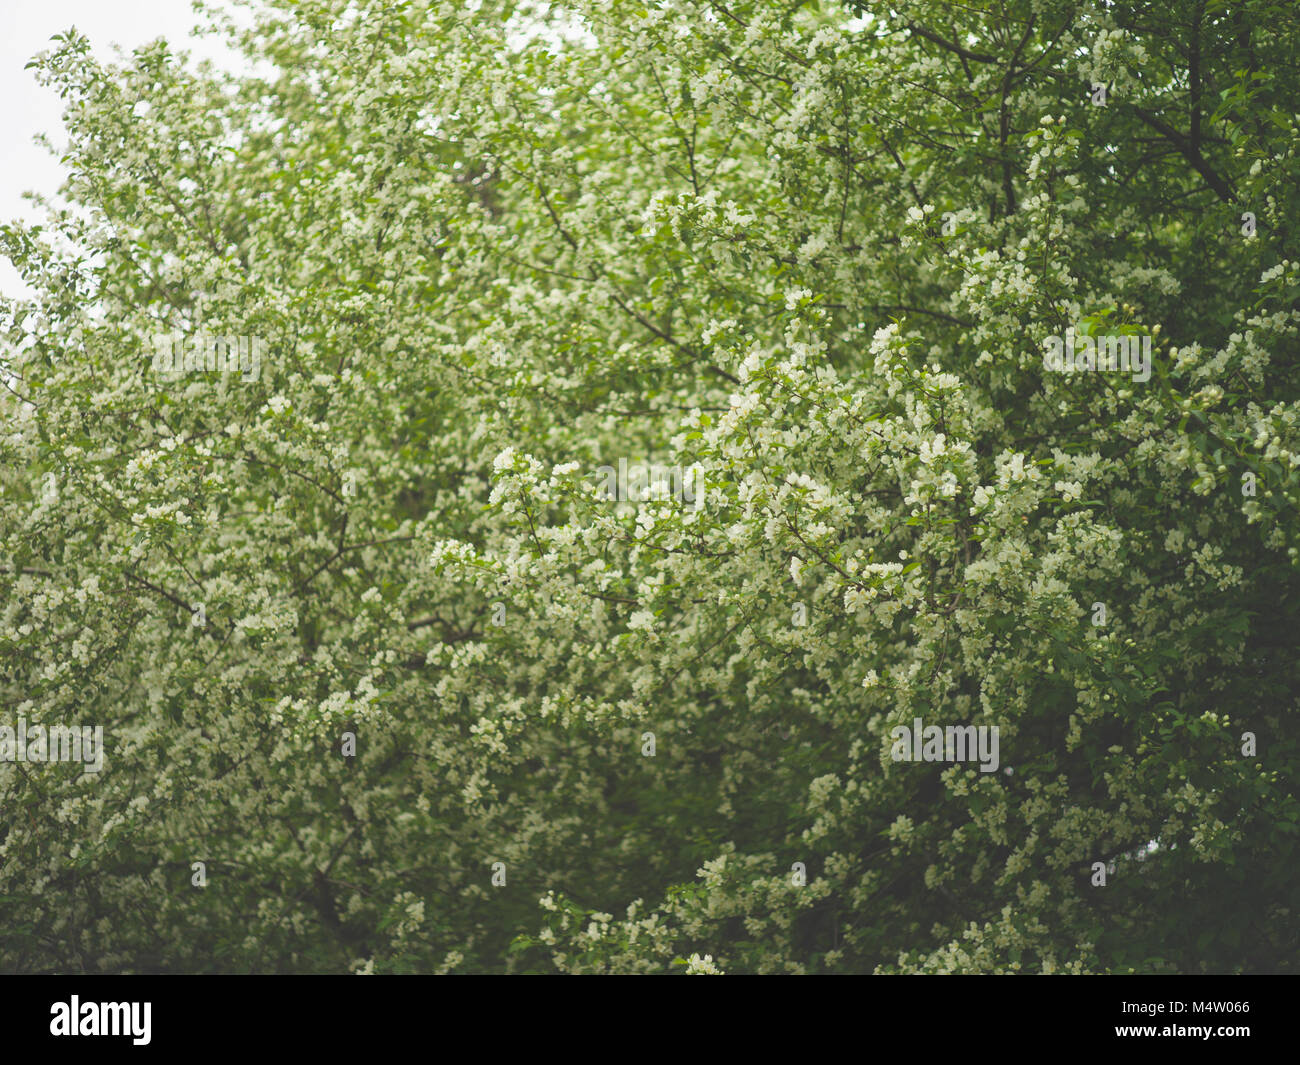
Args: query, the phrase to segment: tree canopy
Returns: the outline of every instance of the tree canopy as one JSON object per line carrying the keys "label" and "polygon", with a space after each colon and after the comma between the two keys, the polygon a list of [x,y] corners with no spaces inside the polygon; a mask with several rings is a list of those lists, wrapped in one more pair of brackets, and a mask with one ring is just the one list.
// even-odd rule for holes
{"label": "tree canopy", "polygon": [[[66,103],[65,204],[0,230],[0,247],[36,294],[0,308],[0,725],[102,725],[102,770],[52,760],[0,761],[0,968],[21,970],[825,973],[1282,971],[1298,961],[1300,408],[1300,23],[1290,0],[942,2],[250,0],[247,25],[209,13],[250,64],[239,74],[194,64],[162,39],[107,65],[71,30],[33,62]],[[915,723],[998,729],[1001,764],[895,760],[890,735]],[[1147,343],[1151,373],[1049,372],[1043,345],[1065,335]],[[158,370],[158,336],[253,338],[258,372]],[[694,473],[693,494],[655,477],[613,499],[602,472],[621,464]]]}

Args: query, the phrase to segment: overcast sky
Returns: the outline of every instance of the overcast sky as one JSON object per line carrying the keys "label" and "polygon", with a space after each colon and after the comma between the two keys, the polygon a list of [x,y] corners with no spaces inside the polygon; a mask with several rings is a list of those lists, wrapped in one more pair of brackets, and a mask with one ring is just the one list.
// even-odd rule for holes
{"label": "overcast sky", "polygon": [[[190,49],[196,58],[206,57],[228,65],[234,61],[224,47],[211,39],[194,39],[189,32],[199,19],[190,8],[190,0],[0,0],[0,98],[6,102],[0,110],[0,143],[3,147],[3,162],[0,166],[0,220],[37,217],[36,209],[21,198],[29,190],[53,195],[63,180],[57,158],[32,142],[35,134],[46,133],[57,147],[66,143],[60,119],[62,104],[55,91],[38,86],[32,70],[23,69],[34,54],[51,46],[48,38],[73,26],[89,37],[98,58],[112,60],[114,43],[129,50],[161,36],[178,46]],[[9,263],[0,259],[0,290],[6,295],[28,294]]]}

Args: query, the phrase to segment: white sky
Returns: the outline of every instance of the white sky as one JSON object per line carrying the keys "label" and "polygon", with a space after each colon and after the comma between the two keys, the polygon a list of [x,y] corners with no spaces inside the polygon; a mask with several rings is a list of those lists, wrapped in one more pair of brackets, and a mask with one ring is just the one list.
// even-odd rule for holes
{"label": "white sky", "polygon": [[[224,46],[212,38],[195,39],[188,32],[200,19],[191,11],[190,0],[0,0],[0,97],[5,105],[0,110],[0,220],[9,221],[17,217],[36,220],[40,212],[21,197],[28,190],[53,196],[64,179],[56,157],[31,141],[36,134],[45,133],[57,148],[67,143],[60,119],[63,104],[54,90],[40,87],[35,80],[35,71],[23,69],[34,54],[51,46],[48,38],[73,26],[90,38],[96,57],[112,61],[114,43],[128,50],[164,36],[177,48],[189,49],[196,59],[209,58],[230,68],[234,60]],[[0,292],[8,296],[30,295],[10,264],[0,259]]]}

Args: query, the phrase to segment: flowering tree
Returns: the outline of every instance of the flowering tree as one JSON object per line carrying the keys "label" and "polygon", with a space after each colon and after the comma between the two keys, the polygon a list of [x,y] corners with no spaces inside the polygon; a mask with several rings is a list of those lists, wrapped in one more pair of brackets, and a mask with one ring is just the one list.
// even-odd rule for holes
{"label": "flowering tree", "polygon": [[[871,4],[586,0],[544,5],[396,0],[256,0],[249,29],[210,15],[251,61],[241,77],[189,65],[161,40],[108,67],[68,32],[34,63],[67,103],[67,208],[0,232],[0,244],[37,296],[5,303],[0,490],[0,726],[102,725],[100,771],[41,755],[0,760],[0,967],[23,970],[786,972],[1283,970],[1297,960],[1297,708],[1300,212],[1300,32],[1285,0]],[[993,762],[899,755],[897,729],[996,730]]]}

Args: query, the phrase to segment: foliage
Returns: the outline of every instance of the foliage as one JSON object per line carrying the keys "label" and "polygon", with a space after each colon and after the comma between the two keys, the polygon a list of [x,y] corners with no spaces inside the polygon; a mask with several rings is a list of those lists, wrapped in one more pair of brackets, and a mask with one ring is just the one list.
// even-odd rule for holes
{"label": "foliage", "polygon": [[[239,77],[190,64],[161,40],[107,66],[71,31],[34,62],[67,103],[67,209],[0,230],[0,246],[38,295],[4,304],[5,431],[0,437],[0,692],[6,720],[103,724],[108,758],[99,775],[64,764],[0,764],[0,966],[12,970],[751,972],[1255,971],[1293,969],[1297,959],[1297,709],[1300,212],[1300,26],[1281,0],[835,4],[758,2],[258,0],[251,30],[211,17],[255,65]],[[1042,339],[1070,328],[1154,337],[1152,377],[1043,372]],[[891,761],[889,730],[915,720],[999,727],[1003,768]],[[157,374],[150,337],[171,330],[264,338],[261,374]],[[597,469],[620,459],[702,470],[704,501],[602,499]]]}

